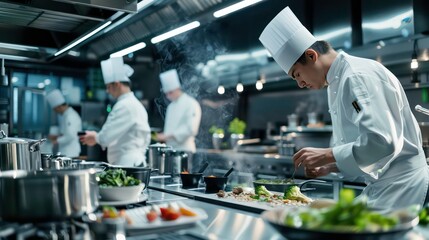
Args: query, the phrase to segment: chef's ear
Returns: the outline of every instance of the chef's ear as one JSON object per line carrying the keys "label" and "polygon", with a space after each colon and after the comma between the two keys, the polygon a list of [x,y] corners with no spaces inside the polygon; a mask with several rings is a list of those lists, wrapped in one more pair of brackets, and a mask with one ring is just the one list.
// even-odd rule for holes
{"label": "chef's ear", "polygon": [[305,52],[308,58],[309,59],[313,62],[317,62],[316,61],[318,58],[318,54],[315,50],[311,49],[307,49],[306,52]]}

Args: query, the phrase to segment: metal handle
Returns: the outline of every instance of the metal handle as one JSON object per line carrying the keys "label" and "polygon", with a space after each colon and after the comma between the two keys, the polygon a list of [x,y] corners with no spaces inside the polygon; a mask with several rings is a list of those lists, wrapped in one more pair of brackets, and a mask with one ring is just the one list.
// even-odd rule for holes
{"label": "metal handle", "polygon": [[429,115],[429,109],[423,108],[422,106],[418,105],[416,105],[415,108],[415,110],[422,113],[426,115]]}
{"label": "metal handle", "polygon": [[0,130],[0,139],[6,138],[7,137],[6,133],[2,130]]}
{"label": "metal handle", "polygon": [[37,147],[41,144],[47,140],[48,139],[40,139],[42,140],[38,140],[30,143],[29,146],[29,151],[32,152],[38,151]]}

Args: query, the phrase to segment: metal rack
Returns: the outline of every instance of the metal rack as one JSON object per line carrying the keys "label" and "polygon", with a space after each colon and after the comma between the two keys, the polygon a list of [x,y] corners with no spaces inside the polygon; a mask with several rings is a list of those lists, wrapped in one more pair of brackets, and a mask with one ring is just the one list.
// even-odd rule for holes
{"label": "metal rack", "polygon": [[10,130],[13,129],[13,117],[12,119],[13,113],[13,90],[11,82],[9,81],[10,77],[11,76],[7,75],[5,70],[4,63],[5,59],[2,59],[1,70],[0,91],[0,124],[4,123],[8,124],[8,129],[7,129],[10,135]]}

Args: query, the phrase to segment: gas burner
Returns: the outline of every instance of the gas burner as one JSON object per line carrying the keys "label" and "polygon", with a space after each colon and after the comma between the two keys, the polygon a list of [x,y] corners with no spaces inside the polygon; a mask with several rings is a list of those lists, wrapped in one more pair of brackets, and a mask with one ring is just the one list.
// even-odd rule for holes
{"label": "gas burner", "polygon": [[83,223],[72,220],[71,221],[57,222],[31,223],[17,224],[19,223],[12,223],[0,222],[0,239],[4,239],[7,240],[11,239],[24,240],[65,240],[72,240],[87,239],[87,236],[89,236],[89,229],[87,225]]}

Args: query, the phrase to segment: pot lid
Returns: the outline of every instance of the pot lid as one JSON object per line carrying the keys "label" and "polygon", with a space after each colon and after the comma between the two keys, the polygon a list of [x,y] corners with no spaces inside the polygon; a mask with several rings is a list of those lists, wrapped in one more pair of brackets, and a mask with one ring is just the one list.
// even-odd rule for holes
{"label": "pot lid", "polygon": [[171,146],[169,146],[163,143],[157,143],[149,145],[149,148],[171,148]]}
{"label": "pot lid", "polygon": [[0,130],[0,144],[6,143],[6,144],[10,143],[25,144],[32,142],[35,142],[36,140],[24,138],[19,138],[7,137],[7,136],[3,130]]}

